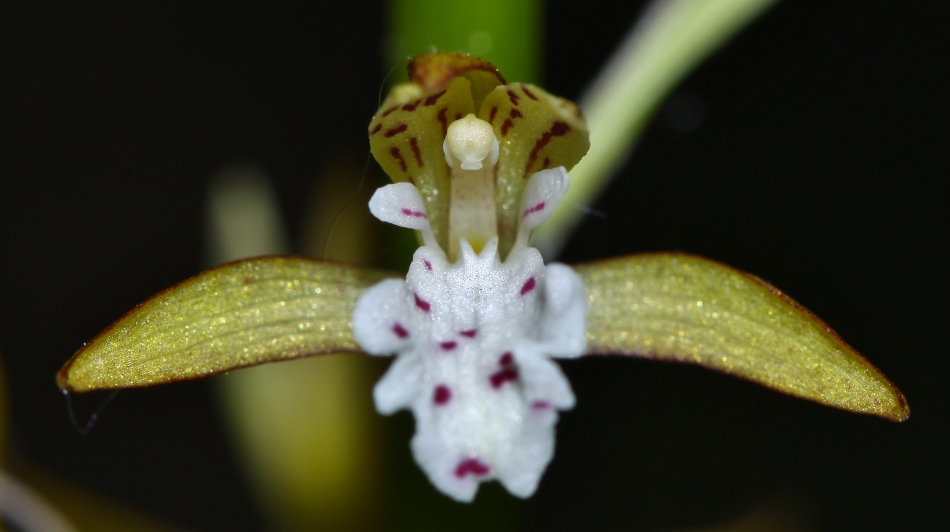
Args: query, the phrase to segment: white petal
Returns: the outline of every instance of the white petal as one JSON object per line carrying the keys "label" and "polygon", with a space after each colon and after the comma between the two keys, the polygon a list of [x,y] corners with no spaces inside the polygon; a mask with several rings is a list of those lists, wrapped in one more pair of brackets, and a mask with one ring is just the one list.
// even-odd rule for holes
{"label": "white petal", "polygon": [[553,457],[554,449],[554,428],[552,423],[545,426],[533,427],[530,437],[524,437],[520,445],[513,446],[510,453],[507,453],[499,463],[497,473],[498,479],[510,493],[519,497],[526,498],[534,494],[543,473]]}
{"label": "white petal", "polygon": [[547,266],[544,285],[545,305],[540,326],[541,335],[540,340],[544,342],[546,352],[549,356],[570,358],[582,356],[586,343],[586,331],[587,299],[582,280],[569,266],[555,263]]}
{"label": "white petal", "polygon": [[374,401],[377,411],[384,415],[389,415],[401,409],[411,407],[423,391],[423,369],[417,357],[405,355],[396,358],[380,381],[375,386],[373,392]]}
{"label": "white petal", "polygon": [[[412,341],[409,323],[401,319],[406,314],[407,298],[405,282],[397,279],[387,279],[373,286],[360,297],[355,308],[352,319],[354,337],[364,351],[373,355],[390,355],[402,350]],[[406,332],[406,336],[402,335],[397,327]]]}
{"label": "white petal", "polygon": [[460,456],[457,450],[448,446],[440,434],[433,431],[425,432],[420,431],[412,438],[411,447],[415,459],[433,484],[443,493],[460,502],[471,502],[474,498],[481,480],[478,476],[470,475],[457,476],[456,472],[460,462]]}
{"label": "white petal", "polygon": [[522,218],[519,232],[530,231],[548,219],[556,206],[561,201],[568,189],[570,184],[567,172],[564,167],[555,167],[557,168],[542,170],[532,175],[525,187],[521,206],[522,212]]}
{"label": "white petal", "polygon": [[[416,252],[406,282],[387,281],[368,291],[358,303],[353,319],[355,336],[366,351],[379,354],[396,350],[399,356],[373,392],[378,411],[387,414],[404,407],[413,409],[417,430],[411,445],[414,457],[437,488],[458,501],[472,501],[481,482],[497,479],[512,493],[520,497],[531,496],[554,452],[554,427],[560,410],[573,407],[575,400],[570,385],[551,356],[577,356],[583,352],[585,337],[586,298],[581,279],[569,268],[562,265],[545,266],[537,250],[522,246],[513,250],[502,264],[497,255],[497,238],[491,238],[479,254],[464,240],[460,243],[458,261],[451,263],[438,248],[422,247]],[[557,202],[567,181],[563,170],[541,174],[533,187],[534,197]],[[395,339],[392,324],[401,323],[409,337]],[[540,208],[529,216],[547,216]]]}
{"label": "white petal", "polygon": [[423,200],[417,188],[410,183],[404,182],[387,185],[377,190],[369,202],[369,207],[372,214],[382,221],[406,228],[420,230],[429,229],[430,225]]}
{"label": "white petal", "polygon": [[553,408],[563,410],[572,409],[575,403],[575,398],[568,381],[556,363],[542,356],[519,356],[520,375],[523,381],[525,397],[531,406],[536,407],[540,406],[533,403],[546,402]]}
{"label": "white petal", "polygon": [[410,229],[415,229],[419,231],[426,246],[440,250],[427,215],[424,202],[417,188],[412,183],[404,182],[387,185],[377,190],[369,202],[369,207],[372,214],[382,221]]}

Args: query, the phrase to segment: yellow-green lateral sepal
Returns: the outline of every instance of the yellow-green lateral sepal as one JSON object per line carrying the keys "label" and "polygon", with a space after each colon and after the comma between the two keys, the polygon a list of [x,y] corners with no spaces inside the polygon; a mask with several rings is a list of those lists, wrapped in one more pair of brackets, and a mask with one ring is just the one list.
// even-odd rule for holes
{"label": "yellow-green lateral sepal", "polygon": [[385,273],[296,257],[265,257],[239,261],[216,267],[155,295],[129,312],[78,351],[60,371],[57,378],[60,389],[73,392],[147,386],[202,377],[252,365],[322,353],[361,352],[351,332],[351,315],[357,299],[367,288],[386,277]]}
{"label": "yellow-green lateral sepal", "polygon": [[590,146],[588,129],[579,109],[571,102],[552,95],[537,86],[521,83],[512,83],[496,87],[485,99],[480,109],[479,118],[491,124],[499,144],[499,159],[495,167],[495,191],[500,253],[505,256],[513,245],[521,218],[521,199],[525,184],[532,175],[540,170],[562,166],[569,170],[586,154]]}
{"label": "yellow-green lateral sepal", "polygon": [[589,300],[588,335],[588,353],[615,353],[698,364],[753,381],[785,393],[850,411],[876,415],[895,421],[903,421],[909,416],[909,409],[902,393],[875,367],[841,339],[828,325],[780,291],[756,277],[703,258],[681,254],[645,254],[610,260],[578,267],[577,271],[584,280]]}

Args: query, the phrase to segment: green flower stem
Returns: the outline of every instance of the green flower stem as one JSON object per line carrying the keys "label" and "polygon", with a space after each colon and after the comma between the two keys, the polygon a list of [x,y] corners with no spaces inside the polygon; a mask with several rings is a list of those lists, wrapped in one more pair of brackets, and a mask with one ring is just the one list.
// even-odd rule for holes
{"label": "green flower stem", "polygon": [[658,103],[691,69],[772,4],[776,0],[658,0],[651,5],[583,97],[580,104],[587,121],[591,138],[591,150],[570,173],[572,185],[564,201],[565,208],[557,209],[550,219],[536,231],[534,244],[547,255],[556,254],[580,219],[579,212],[570,206],[590,205],[607,184],[624,157],[628,154]]}

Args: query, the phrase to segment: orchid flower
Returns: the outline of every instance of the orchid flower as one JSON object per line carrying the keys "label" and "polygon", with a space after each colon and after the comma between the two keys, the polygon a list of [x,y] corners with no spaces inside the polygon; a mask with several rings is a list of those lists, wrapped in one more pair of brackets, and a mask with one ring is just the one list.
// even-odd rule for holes
{"label": "orchid flower", "polygon": [[532,230],[547,219],[569,189],[568,172],[588,150],[588,132],[578,107],[533,85],[507,82],[491,64],[467,54],[433,54],[417,57],[409,66],[410,81],[394,87],[369,125],[371,151],[395,183],[377,190],[368,208],[380,220],[418,231],[421,243],[404,280],[401,275],[296,257],[267,257],[237,261],[207,271],[143,302],[78,351],[57,376],[63,392],[138,387],[202,377],[248,366],[318,354],[347,352],[398,356],[373,392],[377,410],[385,415],[404,408],[412,409],[418,426],[411,447],[416,460],[437,488],[459,501],[472,501],[481,482],[498,479],[514,496],[532,495],[553,453],[557,411],[571,409],[576,399],[554,359],[599,354],[621,354],[699,364],[834,407],[901,421],[910,414],[902,393],[888,379],[812,313],[761,279],[700,257],[674,253],[633,255],[575,267],[544,263],[540,252],[528,245]]}

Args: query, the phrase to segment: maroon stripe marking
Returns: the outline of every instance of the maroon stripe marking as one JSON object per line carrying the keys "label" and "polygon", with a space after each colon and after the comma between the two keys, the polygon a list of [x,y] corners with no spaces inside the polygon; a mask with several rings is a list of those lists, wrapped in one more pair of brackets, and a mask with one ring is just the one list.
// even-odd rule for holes
{"label": "maroon stripe marking", "polygon": [[423,105],[426,107],[434,105],[446,91],[444,90],[426,98]]}
{"label": "maroon stripe marking", "polygon": [[399,108],[399,106],[395,106],[391,108],[388,108],[390,109],[384,111],[381,116],[386,117],[390,114],[395,111]]}
{"label": "maroon stripe marking", "polygon": [[401,170],[404,172],[407,170],[406,160],[403,158],[398,147],[391,147],[390,152],[391,156],[395,158],[399,162]]}
{"label": "maroon stripe marking", "polygon": [[519,97],[517,95],[514,91],[509,89],[508,91],[507,89],[507,94],[511,103],[513,106],[517,106],[518,104]]}
{"label": "maroon stripe marking", "polygon": [[530,98],[533,100],[538,101],[539,99],[532,93],[529,90],[526,86],[522,85],[521,87],[523,92]]}
{"label": "maroon stripe marking", "polygon": [[373,135],[377,133],[381,130],[383,126],[382,122],[380,122],[370,131],[370,135]]}
{"label": "maroon stripe marking", "polygon": [[447,127],[448,127],[446,114],[447,112],[447,108],[442,108],[437,115],[437,119],[438,119],[442,126],[442,132],[443,138],[447,133]]}
{"label": "maroon stripe marking", "polygon": [[550,129],[539,138],[532,150],[525,168],[525,177],[530,177],[530,170],[537,158],[539,152],[555,137],[559,137],[568,133],[571,129],[569,125],[565,122],[557,121],[552,125]]}
{"label": "maroon stripe marking", "polygon": [[498,110],[497,106],[493,106],[490,111],[489,119],[488,123],[493,123],[495,117]]}
{"label": "maroon stripe marking", "polygon": [[413,152],[414,156],[416,160],[417,164],[420,168],[424,166],[424,162],[422,158],[421,153],[419,146],[417,137],[413,136],[410,140],[410,147]]}
{"label": "maroon stripe marking", "polygon": [[401,124],[386,131],[383,135],[387,138],[390,138],[400,133],[404,132],[408,129],[408,125],[404,123]]}
{"label": "maroon stripe marking", "polygon": [[412,112],[413,111],[422,103],[422,99],[420,99],[413,102],[408,103],[402,106],[403,111],[408,111]]}

